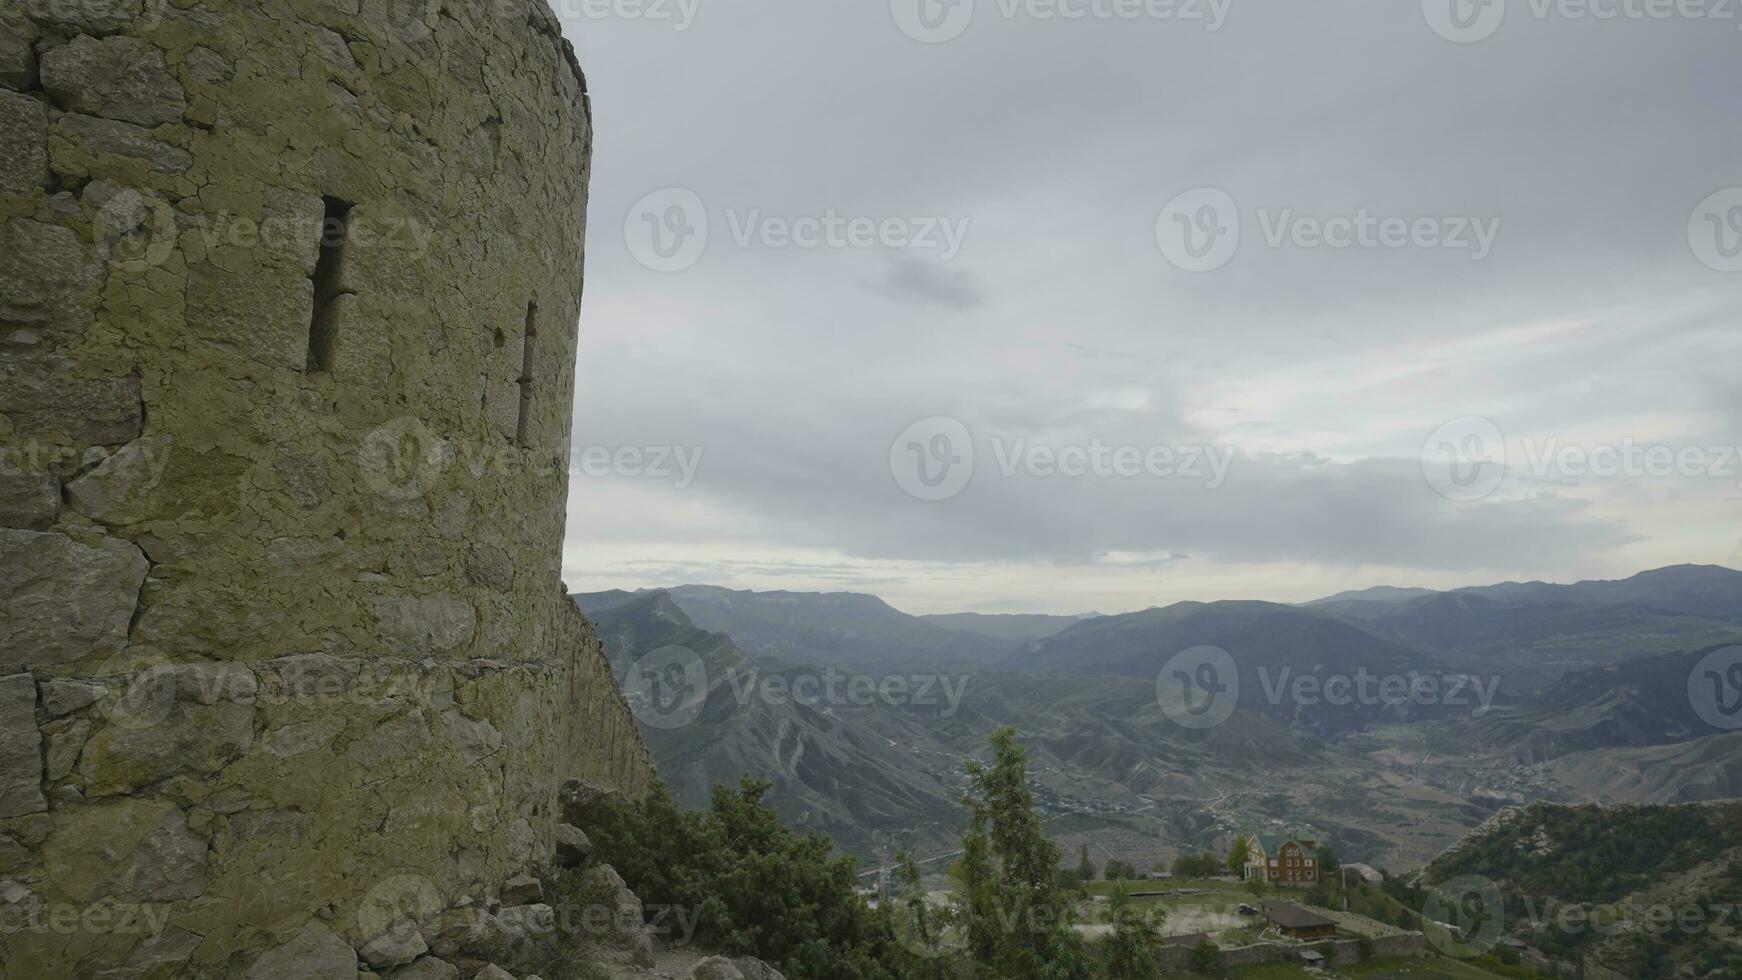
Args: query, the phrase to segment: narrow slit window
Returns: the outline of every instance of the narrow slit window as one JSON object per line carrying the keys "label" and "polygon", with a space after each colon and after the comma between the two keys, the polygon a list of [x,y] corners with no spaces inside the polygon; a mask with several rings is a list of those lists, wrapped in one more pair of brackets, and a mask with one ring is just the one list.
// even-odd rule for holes
{"label": "narrow slit window", "polygon": [[326,198],[317,260],[313,278],[314,298],[307,357],[307,371],[312,372],[328,372],[332,370],[338,331],[338,299],[346,293],[341,284],[342,261],[352,204],[335,198]]}
{"label": "narrow slit window", "polygon": [[518,381],[520,392],[517,432],[517,443],[523,447],[529,447],[531,418],[534,398],[534,380],[537,309],[536,303],[530,303],[527,309],[523,338],[522,368]]}

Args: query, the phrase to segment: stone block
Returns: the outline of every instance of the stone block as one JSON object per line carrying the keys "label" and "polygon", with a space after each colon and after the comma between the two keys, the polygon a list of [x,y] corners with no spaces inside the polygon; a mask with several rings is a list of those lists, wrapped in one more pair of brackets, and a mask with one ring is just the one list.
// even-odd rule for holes
{"label": "stone block", "polygon": [[324,233],[325,203],[320,197],[284,188],[273,187],[266,190],[264,214],[262,220],[262,243],[271,253],[287,258],[305,275],[312,275],[315,270]]}
{"label": "stone block", "polygon": [[571,824],[563,823],[557,825],[555,830],[556,860],[561,867],[581,867],[593,852],[594,848],[589,839],[583,831]]}
{"label": "stone block", "polygon": [[28,354],[0,358],[0,414],[10,419],[17,437],[65,439],[74,447],[123,444],[139,437],[144,420],[139,379],[135,376],[92,378],[69,359],[49,354]]}
{"label": "stone block", "polygon": [[34,45],[40,33],[37,27],[16,4],[0,6],[0,85],[20,91],[32,88],[37,80],[38,68]]}
{"label": "stone block", "polygon": [[352,763],[368,770],[376,769],[394,760],[418,752],[431,738],[428,725],[420,711],[414,710],[382,723],[366,734],[352,742],[346,750],[346,759]]}
{"label": "stone block", "polygon": [[519,875],[510,879],[502,886],[500,897],[504,904],[514,906],[541,903],[545,897],[542,882],[536,877],[529,875]]}
{"label": "stone block", "polygon": [[72,509],[94,520],[113,526],[139,523],[157,514],[159,507],[156,495],[172,453],[172,437],[165,435],[138,439],[126,445],[94,468],[67,485],[67,498]]}
{"label": "stone block", "polygon": [[36,723],[35,713],[37,690],[31,674],[23,673],[0,679],[0,818],[10,818],[47,810],[47,804],[41,789],[43,773],[42,739]]}
{"label": "stone block", "polygon": [[56,666],[94,655],[116,653],[126,645],[129,625],[149,566],[143,554],[133,544],[110,537],[90,546],[60,534],[0,529],[0,666]]}
{"label": "stone block", "polygon": [[186,174],[192,167],[192,157],[186,150],[155,138],[148,129],[120,121],[67,112],[56,121],[53,130],[55,136],[83,148],[96,157],[119,157],[144,161],[153,172],[169,175]]}
{"label": "stone block", "polygon": [[104,275],[104,264],[79,238],[73,229],[17,218],[0,227],[0,336],[11,346],[28,348],[58,345],[83,333],[93,321],[96,290]]}
{"label": "stone block", "polygon": [[382,639],[394,652],[413,657],[455,653],[470,644],[476,632],[476,614],[471,605],[455,596],[446,593],[426,596],[393,596],[377,599],[375,606],[377,625]]}
{"label": "stone block", "polygon": [[484,586],[504,592],[512,592],[515,581],[515,568],[512,558],[502,549],[484,545],[474,547],[466,559],[465,568],[468,580],[474,584]]}
{"label": "stone block", "polygon": [[210,254],[211,260],[190,269],[187,293],[188,330],[221,350],[266,366],[301,372],[307,368],[309,334],[314,308],[314,283],[296,270],[261,266],[241,277],[231,265],[247,265],[242,256],[254,251],[226,246]]}
{"label": "stone block", "polygon": [[246,753],[253,740],[257,683],[251,671],[238,664],[155,666],[132,677],[117,698],[105,706],[106,722],[86,745],[78,766],[87,796],[96,797],[130,792],[177,775],[210,775]]}
{"label": "stone block", "polygon": [[619,874],[609,865],[599,864],[590,868],[582,875],[580,888],[588,903],[600,905],[606,913],[604,932],[588,937],[626,953],[636,965],[653,966],[651,936],[644,924],[644,911],[641,901],[627,886]]}
{"label": "stone block", "polygon": [[32,530],[44,530],[58,522],[61,506],[60,481],[51,474],[9,472],[5,463],[0,463],[0,526]]}
{"label": "stone block", "polygon": [[213,85],[230,80],[234,75],[234,69],[223,57],[211,49],[202,46],[193,48],[184,55],[183,65],[191,79],[198,84]]}
{"label": "stone block", "polygon": [[502,733],[486,720],[475,720],[468,718],[456,710],[450,709],[442,714],[443,726],[449,737],[458,748],[462,758],[469,764],[474,763],[500,751],[503,743]]}
{"label": "stone block", "polygon": [[152,10],[147,4],[153,0],[78,0],[72,3],[65,0],[24,0],[24,5],[30,16],[38,22],[71,29],[78,33],[97,36],[117,33],[131,28],[150,26],[144,18]]}
{"label": "stone block", "polygon": [[418,925],[412,918],[403,918],[394,923],[387,931],[365,943],[360,950],[362,958],[373,967],[380,968],[398,966],[411,963],[428,952],[428,946],[419,932]]}
{"label": "stone block", "polygon": [[143,40],[131,37],[95,37],[80,35],[63,45],[50,49],[41,56],[40,73],[43,87],[61,106],[70,111],[149,126],[179,122],[187,108],[185,94],[166,66],[163,50]]}
{"label": "stone block", "polygon": [[387,980],[458,980],[458,968],[440,959],[426,956],[407,966],[396,969],[387,974]]}
{"label": "stone block", "polygon": [[358,980],[358,963],[355,951],[345,942],[323,926],[312,922],[292,940],[267,952],[258,958],[243,975],[244,980]]}
{"label": "stone block", "polygon": [[56,888],[75,902],[90,902],[105,898],[141,902],[165,902],[195,899],[205,892],[208,861],[207,842],[189,829],[186,817],[174,803],[160,800],[123,799],[101,804],[84,804],[59,808],[53,830],[41,846],[45,866],[56,869]]}
{"label": "stone block", "polygon": [[91,975],[93,980],[163,980],[184,975],[186,965],[202,941],[202,936],[179,928],[171,927],[161,932],[153,933],[137,945],[121,963],[113,967],[101,968]]}
{"label": "stone block", "polygon": [[486,397],[486,414],[491,424],[503,438],[511,441],[517,438],[521,396],[520,386],[513,381],[491,381],[488,385]]}
{"label": "stone block", "polygon": [[47,152],[48,108],[43,102],[26,95],[0,89],[0,193],[27,196],[48,185],[50,177]]}
{"label": "stone block", "polygon": [[107,693],[107,689],[99,684],[70,680],[48,680],[41,684],[42,703],[51,717],[60,717],[94,704]]}
{"label": "stone block", "polygon": [[73,771],[81,751],[88,740],[92,727],[88,719],[77,719],[69,722],[59,722],[63,728],[48,735],[46,741],[47,745],[44,755],[47,778],[51,783],[63,780]]}

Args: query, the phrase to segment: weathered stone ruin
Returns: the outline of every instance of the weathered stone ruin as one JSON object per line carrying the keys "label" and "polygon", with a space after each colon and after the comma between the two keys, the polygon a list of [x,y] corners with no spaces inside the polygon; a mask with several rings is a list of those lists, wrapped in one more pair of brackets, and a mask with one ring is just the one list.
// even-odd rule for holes
{"label": "weathered stone ruin", "polygon": [[0,974],[13,978],[323,977],[455,975],[433,955],[484,915],[500,929],[537,889],[521,876],[586,846],[562,825],[558,792],[568,779],[635,794],[654,776],[595,636],[558,580],[592,131],[584,79],[544,0],[0,0]]}

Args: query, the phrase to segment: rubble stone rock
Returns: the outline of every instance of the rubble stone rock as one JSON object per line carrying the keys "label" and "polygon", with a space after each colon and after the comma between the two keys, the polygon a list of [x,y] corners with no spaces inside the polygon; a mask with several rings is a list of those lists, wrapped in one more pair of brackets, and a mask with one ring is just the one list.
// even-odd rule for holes
{"label": "rubble stone rock", "polygon": [[311,923],[295,938],[261,956],[244,974],[244,980],[357,980],[358,966],[356,952],[341,939],[321,925]]}

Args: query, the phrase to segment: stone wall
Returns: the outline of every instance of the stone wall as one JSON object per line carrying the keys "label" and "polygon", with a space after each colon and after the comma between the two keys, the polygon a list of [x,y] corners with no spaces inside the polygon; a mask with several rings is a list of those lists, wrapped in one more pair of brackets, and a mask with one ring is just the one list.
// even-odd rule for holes
{"label": "stone wall", "polygon": [[571,777],[638,793],[654,775],[595,637],[559,581],[591,137],[585,82],[544,1],[248,0],[0,0],[0,974],[17,977],[354,976],[359,948],[396,920],[489,900],[507,877],[550,856],[560,784]]}
{"label": "stone wall", "polygon": [[[1394,934],[1370,938],[1372,957],[1363,956],[1360,939],[1342,939],[1303,944],[1265,942],[1219,949],[1217,955],[1220,966],[1224,970],[1297,960],[1299,950],[1309,948],[1316,951],[1333,966],[1350,966],[1369,959],[1419,958],[1428,953],[1423,934],[1415,932],[1401,932]],[[1159,950],[1158,959],[1163,974],[1191,973],[1193,949],[1181,946],[1164,946]]]}

